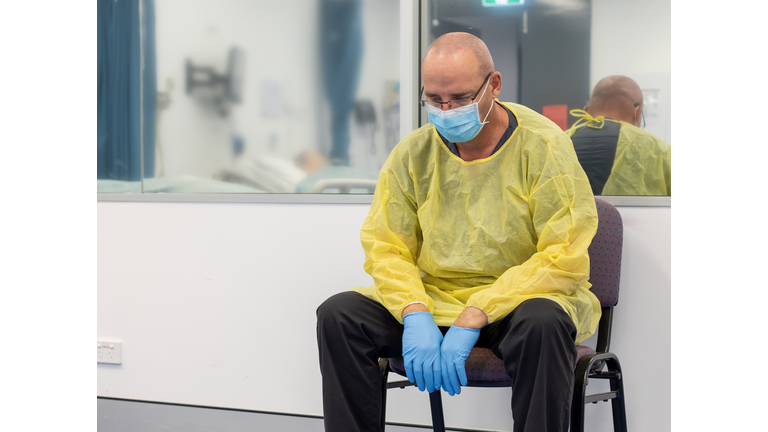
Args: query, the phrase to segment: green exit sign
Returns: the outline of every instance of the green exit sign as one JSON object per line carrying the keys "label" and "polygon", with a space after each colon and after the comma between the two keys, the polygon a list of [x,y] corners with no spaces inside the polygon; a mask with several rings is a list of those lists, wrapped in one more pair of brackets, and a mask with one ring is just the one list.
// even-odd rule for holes
{"label": "green exit sign", "polygon": [[521,5],[524,3],[524,0],[482,0],[482,5],[485,7],[510,6]]}

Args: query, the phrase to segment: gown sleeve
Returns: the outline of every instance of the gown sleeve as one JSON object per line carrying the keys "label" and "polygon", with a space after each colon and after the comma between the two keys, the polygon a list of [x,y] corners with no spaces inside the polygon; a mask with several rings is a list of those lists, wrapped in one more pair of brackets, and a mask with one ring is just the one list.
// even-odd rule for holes
{"label": "gown sleeve", "polygon": [[667,147],[665,150],[663,156],[663,168],[665,181],[667,190],[666,189],[666,194],[671,197],[671,148]]}
{"label": "gown sleeve", "polygon": [[590,184],[566,135],[558,134],[553,138],[530,147],[522,164],[524,186],[527,190],[519,205],[527,205],[535,229],[536,252],[526,261],[505,271],[491,286],[472,295],[466,305],[478,307],[488,315],[489,322],[493,322],[507,315],[524,300],[542,295],[560,297],[577,296],[577,290],[583,286],[589,287],[588,282],[590,268],[588,248],[596,232],[598,221],[596,207]]}
{"label": "gown sleeve", "polygon": [[423,303],[432,314],[434,310],[433,301],[426,292],[420,276],[420,271],[415,263],[417,258],[421,236],[421,230],[417,216],[417,208],[414,198],[404,192],[400,182],[411,179],[400,180],[385,166],[380,175],[370,210],[361,230],[361,241],[365,254],[364,270],[371,275],[382,297],[382,303],[398,321],[402,323],[401,312],[407,305],[414,303]]}

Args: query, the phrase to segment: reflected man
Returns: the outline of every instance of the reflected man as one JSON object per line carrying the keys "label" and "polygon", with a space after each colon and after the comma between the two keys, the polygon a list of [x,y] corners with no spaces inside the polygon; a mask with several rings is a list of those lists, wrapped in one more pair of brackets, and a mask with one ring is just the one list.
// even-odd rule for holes
{"label": "reflected man", "polygon": [[590,181],[594,195],[656,195],[671,196],[671,150],[669,144],[643,129],[643,94],[636,82],[625,76],[615,75],[603,78],[596,84],[588,104],[581,110],[572,110],[571,114],[580,118],[567,133],[571,138],[578,158]]}
{"label": "reflected man", "polygon": [[589,182],[565,133],[548,119],[528,108],[494,99],[501,93],[502,79],[484,42],[468,33],[449,33],[433,41],[422,62],[423,98],[419,100],[432,122],[409,134],[394,148],[380,172],[374,198],[360,234],[365,256],[364,270],[373,276],[375,285],[337,294],[325,301],[317,310],[317,331],[326,431],[381,431],[382,396],[378,358],[402,357],[404,373],[423,391],[445,391],[452,396],[468,383],[464,363],[472,347],[488,348],[502,359],[507,373],[513,378],[512,407],[515,432],[568,431],[577,345],[594,333],[600,317],[600,303],[590,291],[588,247],[597,229],[597,213]]}

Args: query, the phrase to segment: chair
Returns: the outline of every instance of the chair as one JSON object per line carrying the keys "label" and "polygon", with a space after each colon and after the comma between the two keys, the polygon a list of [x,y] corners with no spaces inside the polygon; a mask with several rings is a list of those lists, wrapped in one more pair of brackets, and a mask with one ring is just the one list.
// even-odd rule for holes
{"label": "chair", "polygon": [[[584,404],[611,400],[614,432],[627,432],[624,396],[621,367],[617,356],[609,352],[614,305],[618,302],[619,283],[623,240],[623,228],[621,216],[614,206],[600,199],[595,198],[599,219],[597,232],[589,248],[591,290],[601,302],[602,316],[599,323],[596,351],[586,346],[577,346],[574,390],[571,411],[570,432],[584,432]],[[512,383],[504,368],[503,363],[490,349],[476,347],[472,349],[465,364],[469,387],[511,387]],[[408,381],[387,382],[389,371],[405,376],[403,358],[379,359],[381,375],[382,407],[381,423],[383,428],[385,423],[387,390],[391,388],[403,388],[416,385]],[[440,390],[429,394],[434,431],[444,432],[445,428]],[[589,379],[605,379],[609,381],[610,391],[591,395],[585,394]]]}

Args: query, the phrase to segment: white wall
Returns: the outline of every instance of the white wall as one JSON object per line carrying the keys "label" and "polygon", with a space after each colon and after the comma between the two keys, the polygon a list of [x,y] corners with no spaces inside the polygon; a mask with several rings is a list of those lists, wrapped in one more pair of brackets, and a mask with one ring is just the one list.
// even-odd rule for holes
{"label": "white wall", "polygon": [[609,75],[625,75],[634,79],[643,90],[658,90],[658,104],[654,118],[650,104],[646,100],[646,129],[671,145],[671,0],[650,0],[646,1],[626,0],[592,0],[592,24],[590,90],[602,78]]}
{"label": "white wall", "polygon": [[[328,295],[373,282],[362,270],[363,255],[358,232],[369,205],[173,203],[98,202],[98,339],[123,341],[123,365],[98,365],[98,395],[124,398],[294,413],[321,414],[320,378],[315,338],[315,309]],[[620,356],[625,373],[630,430],[664,431],[670,428],[670,208],[644,208],[620,207],[625,225],[625,241],[621,299],[616,311],[613,350]],[[509,389],[468,389],[457,398],[444,397],[448,425],[505,430],[510,430]],[[427,396],[412,389],[390,390],[388,416],[391,421],[430,423]],[[610,407],[606,404],[586,407],[591,431],[610,431]]]}

